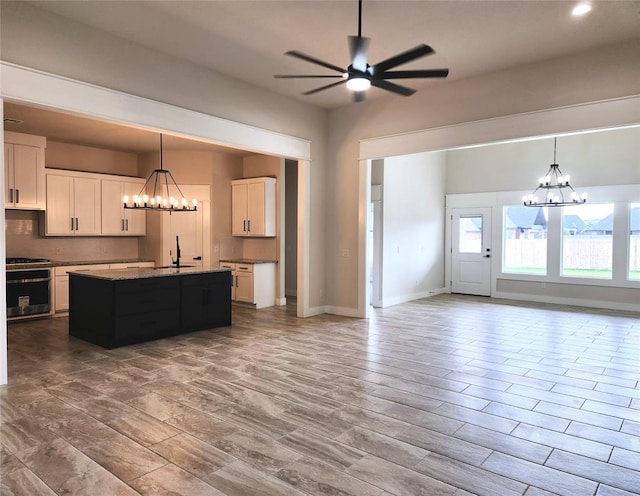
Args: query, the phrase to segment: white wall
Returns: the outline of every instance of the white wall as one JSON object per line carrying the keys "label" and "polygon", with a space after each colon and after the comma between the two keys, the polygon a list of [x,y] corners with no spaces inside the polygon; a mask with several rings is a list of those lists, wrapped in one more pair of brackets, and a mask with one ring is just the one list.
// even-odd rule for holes
{"label": "white wall", "polygon": [[0,58],[5,61],[45,71],[204,113],[311,141],[311,216],[308,226],[310,234],[309,281],[309,304],[313,307],[324,308],[324,201],[326,130],[326,111],[259,88],[204,68],[158,52],[45,11],[25,2],[0,2]]}
{"label": "white wall", "polygon": [[[491,145],[451,151],[447,153],[447,177],[446,190],[448,194],[499,191],[533,190],[539,177],[544,176],[553,160],[553,137],[535,140]],[[591,186],[640,183],[640,127],[637,127],[558,137],[556,160],[564,174],[570,174],[574,188]]]}
{"label": "white wall", "polygon": [[359,212],[359,140],[509,115],[640,94],[640,66],[637,62],[640,40],[464,80],[435,82],[409,98],[394,96],[326,111],[269,92],[54,15],[25,2],[0,2],[1,59],[240,122],[311,140],[312,164],[310,168],[310,305],[321,310],[325,307],[359,309],[359,262],[361,239],[365,232]]}
{"label": "white wall", "polygon": [[444,266],[445,170],[446,154],[442,152],[416,154],[384,159],[383,208],[383,267],[382,306],[387,306],[426,296],[435,291],[441,291],[444,286]]}
{"label": "white wall", "polygon": [[[492,245],[493,249],[492,280],[492,296],[506,298],[637,311],[640,307],[640,283],[627,280],[627,242],[624,229],[616,229],[612,280],[602,280],[560,276],[561,239],[559,232],[561,210],[549,208],[548,265],[545,276],[501,273],[502,252],[503,210],[505,206],[520,205],[522,196],[531,192],[537,185],[537,179],[545,174],[553,158],[553,139],[546,139],[500,144],[447,152],[447,204],[448,208],[487,207],[493,208]],[[563,173],[571,175],[573,187],[580,193],[587,192],[589,203],[613,203],[617,226],[628,226],[628,203],[640,201],[640,127],[618,129],[560,137],[557,142],[557,160]]]}
{"label": "white wall", "polygon": [[[358,264],[341,256],[344,250],[354,253],[359,249],[359,239],[367,234],[359,213],[364,194],[358,195],[360,158],[370,159],[399,154],[389,149],[379,156],[360,156],[360,140],[389,136],[476,121],[640,94],[640,65],[637,58],[640,51],[640,40],[583,53],[464,80],[435,83],[408,98],[396,96],[332,110],[329,114],[326,196],[327,225],[333,227],[327,234],[327,304],[342,307],[359,308],[359,285],[364,284],[364,276],[358,273]],[[504,128],[498,139],[530,136],[526,130]],[[423,150],[434,150],[430,143],[425,141]],[[554,128],[554,122],[547,122],[547,133]],[[545,154],[543,165],[550,160]]]}

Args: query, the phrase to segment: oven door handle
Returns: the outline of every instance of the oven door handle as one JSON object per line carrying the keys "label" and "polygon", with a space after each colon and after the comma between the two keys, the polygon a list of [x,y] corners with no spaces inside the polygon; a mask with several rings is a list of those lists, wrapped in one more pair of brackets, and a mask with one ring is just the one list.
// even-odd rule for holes
{"label": "oven door handle", "polygon": [[7,279],[6,284],[10,284],[29,283],[47,282],[51,281],[51,278],[36,278],[34,279],[22,279],[8,280]]}

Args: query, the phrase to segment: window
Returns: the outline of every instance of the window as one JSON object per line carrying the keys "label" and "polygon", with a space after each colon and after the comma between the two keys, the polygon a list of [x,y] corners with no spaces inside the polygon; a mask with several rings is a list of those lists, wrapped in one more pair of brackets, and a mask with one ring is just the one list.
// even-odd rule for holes
{"label": "window", "polygon": [[640,203],[633,203],[629,205],[629,253],[628,276],[629,280],[640,280]]}
{"label": "window", "polygon": [[482,223],[483,219],[481,215],[477,216],[461,216],[459,220],[459,240],[458,253],[465,253],[480,254],[482,249]]}
{"label": "window", "polygon": [[503,224],[504,228],[503,237],[504,242],[503,257],[503,272],[512,273],[547,275],[547,229],[548,211],[546,207],[521,207],[505,207]]}
{"label": "window", "polygon": [[563,207],[562,218],[562,276],[599,278],[612,279],[613,204],[587,204],[585,205]]}

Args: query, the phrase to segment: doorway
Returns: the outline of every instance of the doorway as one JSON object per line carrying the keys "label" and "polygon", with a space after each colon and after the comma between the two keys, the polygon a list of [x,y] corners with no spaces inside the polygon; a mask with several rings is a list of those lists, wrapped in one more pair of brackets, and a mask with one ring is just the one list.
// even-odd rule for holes
{"label": "doorway", "polygon": [[370,283],[370,304],[374,307],[382,307],[382,279],[383,275],[382,264],[383,231],[382,214],[382,185],[372,185],[371,190],[371,199],[369,211],[369,219],[368,224],[369,228],[368,237],[369,235],[368,245],[369,249],[367,262],[369,265]]}
{"label": "doorway", "polygon": [[177,257],[176,248],[176,238],[179,237],[181,261],[181,265],[201,267],[210,265],[211,261],[210,252],[211,241],[210,236],[211,229],[210,224],[210,186],[187,186],[180,188],[187,198],[196,198],[198,202],[196,212],[180,212],[176,213],[166,212],[162,213],[162,266],[170,266]]}
{"label": "doorway", "polygon": [[482,296],[491,296],[491,208],[474,208],[472,209],[453,209],[451,220],[451,292]]}

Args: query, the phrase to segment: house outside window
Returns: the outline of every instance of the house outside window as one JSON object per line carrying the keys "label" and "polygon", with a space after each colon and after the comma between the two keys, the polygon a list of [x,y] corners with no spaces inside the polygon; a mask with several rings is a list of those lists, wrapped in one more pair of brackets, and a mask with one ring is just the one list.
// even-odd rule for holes
{"label": "house outside window", "polygon": [[587,204],[585,205],[563,207],[562,218],[562,260],[561,275],[571,277],[584,277],[606,279],[612,279],[613,218],[613,204]]}
{"label": "house outside window", "polygon": [[628,275],[629,280],[640,280],[640,203],[631,203],[629,211],[629,252]]}
{"label": "house outside window", "polygon": [[503,258],[503,273],[546,275],[547,271],[547,229],[548,211],[546,207],[537,207],[512,206],[504,207]]}

